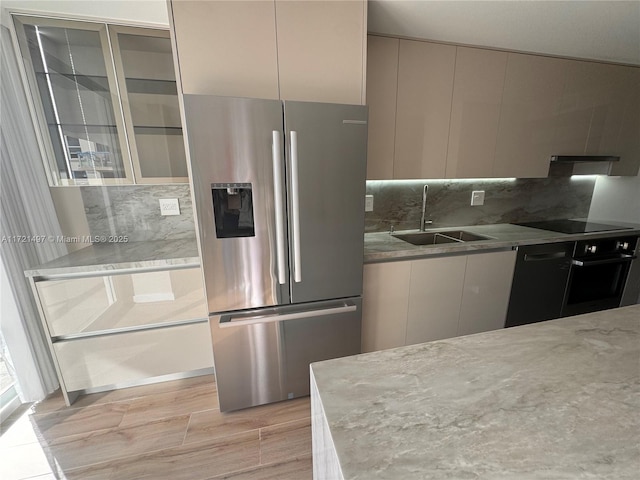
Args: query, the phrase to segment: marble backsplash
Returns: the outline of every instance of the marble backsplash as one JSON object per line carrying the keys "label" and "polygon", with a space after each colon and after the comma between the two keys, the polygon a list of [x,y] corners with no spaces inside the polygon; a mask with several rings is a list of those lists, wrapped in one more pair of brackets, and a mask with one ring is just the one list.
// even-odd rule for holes
{"label": "marble backsplash", "polygon": [[[447,180],[440,179],[384,181],[367,181],[366,193],[374,196],[374,211],[365,213],[365,232],[388,231],[392,224],[396,230],[418,229],[420,223],[422,203],[422,189],[425,184],[429,185],[426,218],[434,221],[430,228],[517,222],[559,218],[587,218],[596,181],[594,177],[575,178]],[[85,214],[91,235],[128,235],[130,241],[195,239],[194,218],[189,185],[185,184],[94,187],[90,186],[80,187]],[[159,198],[179,198],[181,215],[176,216],[160,216]],[[485,190],[485,203],[481,206],[469,206],[472,190]]]}
{"label": "marble backsplash", "polygon": [[[421,217],[423,185],[429,185],[426,213],[426,219],[434,221],[428,228],[505,223],[562,218],[583,218],[588,216],[596,179],[592,177],[575,178],[513,179],[427,180],[367,181],[366,193],[374,196],[374,211],[365,213],[365,232],[389,231],[391,224],[397,230],[418,229]],[[485,203],[481,206],[470,206],[472,190],[485,190]]]}
{"label": "marble backsplash", "polygon": [[[80,187],[86,217],[91,235],[128,235],[129,241],[174,240],[195,238],[194,218],[189,185],[171,184],[169,185],[143,185],[96,187],[92,186]],[[161,217],[159,203],[160,198],[179,198],[180,215]]]}

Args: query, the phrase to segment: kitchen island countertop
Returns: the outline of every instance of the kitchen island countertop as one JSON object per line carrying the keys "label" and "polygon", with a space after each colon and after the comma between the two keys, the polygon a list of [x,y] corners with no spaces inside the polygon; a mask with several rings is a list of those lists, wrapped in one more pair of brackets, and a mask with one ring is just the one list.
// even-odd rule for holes
{"label": "kitchen island countertop", "polygon": [[637,479],[640,465],[640,305],[638,305],[512,328],[321,362],[312,364],[312,405],[315,478],[349,479],[422,479]]}

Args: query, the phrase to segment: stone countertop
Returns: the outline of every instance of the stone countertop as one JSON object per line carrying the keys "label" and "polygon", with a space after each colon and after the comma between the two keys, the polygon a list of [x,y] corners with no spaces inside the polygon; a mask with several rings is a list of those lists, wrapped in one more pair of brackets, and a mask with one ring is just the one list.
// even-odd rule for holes
{"label": "stone countertop", "polygon": [[196,239],[190,239],[117,243],[99,243],[76,251],[52,261],[25,271],[26,277],[49,276],[101,272],[128,269],[155,268],[182,266],[200,266]]}
{"label": "stone countertop", "polygon": [[[525,245],[583,240],[590,238],[594,239],[613,236],[636,235],[640,234],[640,225],[618,222],[613,223],[629,229],[623,230],[587,233],[566,234],[510,224],[500,224],[434,228],[430,228],[425,231],[433,231],[462,230],[489,237],[491,239],[471,242],[416,246],[394,237],[387,232],[365,234],[364,257],[364,263],[370,263],[393,260],[400,260],[423,257],[432,255],[461,253],[492,249],[511,248],[521,245]],[[394,233],[414,233],[418,230],[412,230]],[[611,224],[612,222],[597,222]]]}
{"label": "stone countertop", "polygon": [[323,410],[345,480],[403,479],[528,479],[637,479],[640,465],[640,305],[627,307],[490,332],[315,363],[311,367],[319,398],[313,414]]}

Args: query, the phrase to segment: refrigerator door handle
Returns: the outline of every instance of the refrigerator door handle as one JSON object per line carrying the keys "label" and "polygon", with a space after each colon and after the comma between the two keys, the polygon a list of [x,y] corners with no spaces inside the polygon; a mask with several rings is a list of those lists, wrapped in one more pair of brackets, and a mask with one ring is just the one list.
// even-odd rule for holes
{"label": "refrigerator door handle", "polygon": [[277,268],[278,283],[282,285],[286,283],[285,254],[284,246],[285,242],[284,235],[284,210],[282,198],[283,187],[282,164],[282,157],[280,135],[280,131],[274,130],[272,133],[272,150],[273,170],[274,186],[275,208],[276,232]]}
{"label": "refrigerator door handle", "polygon": [[290,131],[291,151],[291,159],[292,215],[293,245],[293,259],[294,281],[299,284],[302,280],[301,261],[300,238],[300,220],[299,197],[298,153],[297,131]]}
{"label": "refrigerator door handle", "polygon": [[350,312],[357,310],[357,306],[351,302],[345,302],[340,306],[322,309],[288,313],[284,314],[279,314],[252,316],[247,317],[246,314],[236,314],[235,319],[233,314],[225,314],[220,317],[219,324],[219,328],[227,328],[257,324],[265,324],[269,323],[310,318],[322,316],[333,315]]}

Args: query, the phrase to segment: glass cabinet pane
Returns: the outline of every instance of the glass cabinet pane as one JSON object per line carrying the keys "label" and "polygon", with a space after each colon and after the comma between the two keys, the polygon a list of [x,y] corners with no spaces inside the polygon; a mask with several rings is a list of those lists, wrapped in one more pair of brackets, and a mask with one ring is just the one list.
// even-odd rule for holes
{"label": "glass cabinet pane", "polygon": [[121,113],[119,109],[112,74],[110,79],[106,41],[106,27],[93,24],[90,28],[81,22],[60,21],[30,17],[19,17],[17,23],[23,27],[23,53],[30,61],[54,153],[57,177],[61,179],[101,179],[108,178],[123,179],[127,177],[127,165],[129,161],[122,147],[123,143]]}
{"label": "glass cabinet pane", "polygon": [[187,170],[171,44],[167,31],[147,31],[148,35],[135,33],[133,29],[124,27],[112,27],[112,36],[117,36],[116,56],[119,82],[125,86],[126,100],[125,116],[131,124],[129,131],[131,140],[135,171],[139,181],[179,181],[188,177]]}

